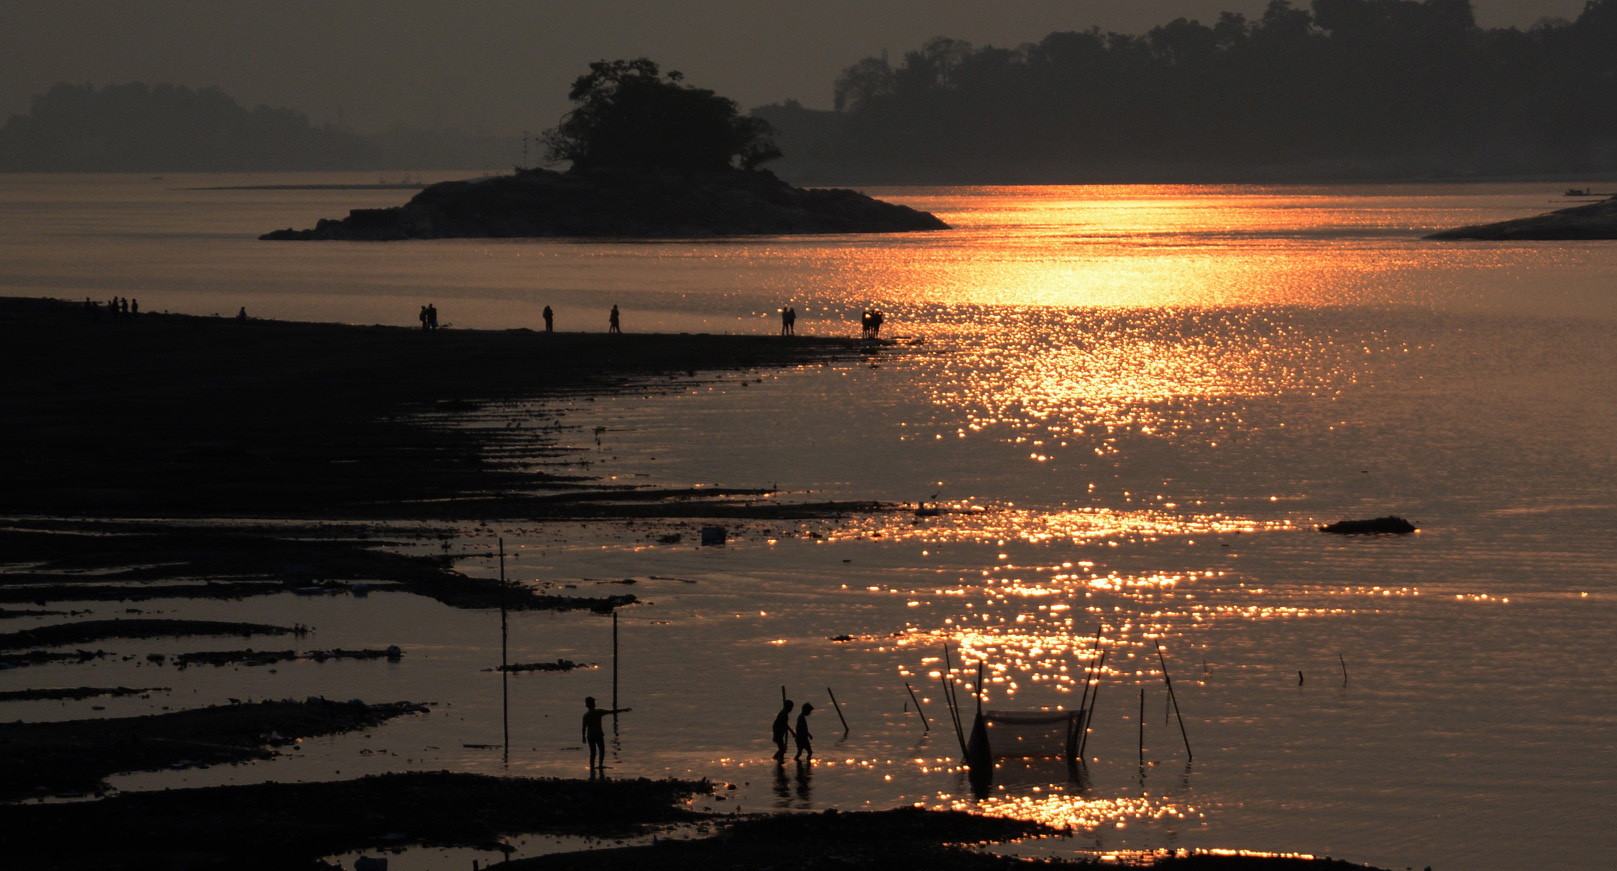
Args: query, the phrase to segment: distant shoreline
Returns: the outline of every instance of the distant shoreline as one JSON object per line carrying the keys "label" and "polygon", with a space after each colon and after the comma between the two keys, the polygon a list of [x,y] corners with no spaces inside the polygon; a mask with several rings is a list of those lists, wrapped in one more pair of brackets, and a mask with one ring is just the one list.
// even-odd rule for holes
{"label": "distant shoreline", "polygon": [[179,188],[179,190],[196,191],[277,191],[300,190],[329,191],[382,190],[422,190],[429,186],[428,183],[377,183],[373,184],[306,184],[258,185],[210,186]]}

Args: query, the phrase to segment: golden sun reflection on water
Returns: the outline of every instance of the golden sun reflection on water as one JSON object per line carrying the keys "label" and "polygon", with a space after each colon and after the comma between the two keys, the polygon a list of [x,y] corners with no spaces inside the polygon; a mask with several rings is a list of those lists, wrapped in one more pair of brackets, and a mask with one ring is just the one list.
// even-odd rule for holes
{"label": "golden sun reflection on water", "polygon": [[1152,796],[1124,797],[1093,797],[1069,793],[1062,785],[1034,787],[1025,795],[992,795],[981,800],[951,796],[939,796],[944,807],[991,816],[1035,821],[1055,828],[1077,831],[1101,828],[1124,829],[1131,825],[1202,817],[1202,813],[1194,807]]}
{"label": "golden sun reflection on water", "polygon": [[1298,527],[1289,520],[1264,521],[1225,514],[1187,514],[1165,509],[1124,510],[1101,507],[1076,508],[1053,511],[1036,511],[1004,506],[949,503],[933,507],[937,515],[891,514],[868,517],[842,525],[824,534],[826,542],[842,542],[863,538],[929,542],[927,543],[1017,541],[1032,543],[1065,542],[1081,544],[1107,540],[1148,541],[1170,536],[1185,536],[1293,530]]}

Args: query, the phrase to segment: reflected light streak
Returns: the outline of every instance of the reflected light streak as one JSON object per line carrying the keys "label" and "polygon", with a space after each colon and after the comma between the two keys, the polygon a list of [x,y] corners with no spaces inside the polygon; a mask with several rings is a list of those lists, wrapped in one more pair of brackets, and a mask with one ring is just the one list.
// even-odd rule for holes
{"label": "reflected light streak", "polygon": [[1203,817],[1203,813],[1195,808],[1148,796],[1136,797],[1093,798],[1065,793],[1058,785],[1046,791],[1028,795],[996,795],[979,800],[940,795],[945,808],[991,816],[1035,821],[1054,828],[1072,831],[1092,830],[1098,828],[1119,829],[1134,824]]}

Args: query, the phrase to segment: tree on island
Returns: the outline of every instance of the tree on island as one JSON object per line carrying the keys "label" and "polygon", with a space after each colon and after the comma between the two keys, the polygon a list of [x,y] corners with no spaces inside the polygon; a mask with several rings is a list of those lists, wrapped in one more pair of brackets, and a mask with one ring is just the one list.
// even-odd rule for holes
{"label": "tree on island", "polygon": [[750,170],[781,156],[768,122],[741,114],[736,103],[709,90],[683,85],[681,72],[662,72],[658,64],[646,58],[630,60],[601,61],[590,64],[590,72],[574,81],[568,97],[576,106],[557,127],[543,133],[547,159],[552,162],[570,161],[575,170],[635,168],[718,171],[733,168]]}

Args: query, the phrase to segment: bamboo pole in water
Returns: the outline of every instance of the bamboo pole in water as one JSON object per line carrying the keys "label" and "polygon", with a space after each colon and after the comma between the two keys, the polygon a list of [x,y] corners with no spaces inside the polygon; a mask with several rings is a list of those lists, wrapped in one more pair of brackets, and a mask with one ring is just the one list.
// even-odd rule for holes
{"label": "bamboo pole in water", "polygon": [[1165,683],[1187,752],[1187,758],[1193,760],[1193,755],[1183,721],[1182,714],[1178,705],[1160,641],[1156,641],[1156,645]]}
{"label": "bamboo pole in water", "polygon": [[503,537],[498,538],[500,580],[501,656],[503,751],[503,760],[508,763],[510,746],[509,709],[508,625],[508,618],[505,561]]}
{"label": "bamboo pole in water", "polygon": [[946,704],[949,708],[955,732],[963,757],[966,751],[966,742],[963,728],[959,713],[957,700],[954,694],[951,676],[952,664],[947,642],[943,647],[945,667],[940,679]]}
{"label": "bamboo pole in water", "polygon": [[1345,688],[1348,684],[1348,671],[1345,663],[1345,659],[1341,653],[1339,653],[1339,661],[1341,664],[1343,675],[1343,685]]}
{"label": "bamboo pole in water", "polygon": [[[1097,675],[1095,686],[1089,700],[1089,707],[1090,715],[1087,719],[1092,722],[1093,711],[1098,703],[1098,696],[1101,685],[1099,676],[1103,674],[1104,663],[1110,651],[1102,651],[1095,670]],[[1084,758],[1089,733],[1089,729],[1086,724],[1085,732],[1080,743],[1079,751],[1080,759]]]}
{"label": "bamboo pole in water", "polygon": [[827,692],[833,704],[835,710],[838,715],[839,719],[844,727],[844,735],[846,736],[849,731],[849,727],[844,717],[839,703],[830,687],[827,687]]}
{"label": "bamboo pole in water", "polygon": [[1143,685],[1138,689],[1139,705],[1139,713],[1137,726],[1138,740],[1138,753],[1139,765],[1143,768],[1145,764],[1144,751],[1145,713],[1145,689]]}
{"label": "bamboo pole in water", "polygon": [[928,721],[913,689],[907,681],[905,685],[916,708],[917,713],[921,720],[925,731],[929,733],[930,729]]}
{"label": "bamboo pole in water", "polygon": [[[619,692],[619,638],[618,615],[615,609],[612,613],[612,650],[613,660],[612,683],[612,707],[614,711],[618,708]],[[614,713],[614,724],[617,720],[616,713]]]}

